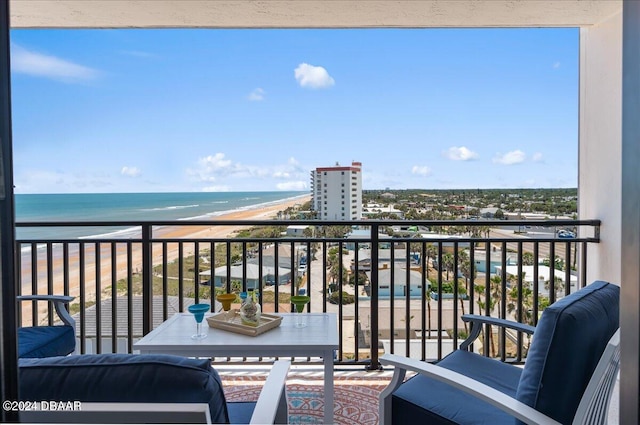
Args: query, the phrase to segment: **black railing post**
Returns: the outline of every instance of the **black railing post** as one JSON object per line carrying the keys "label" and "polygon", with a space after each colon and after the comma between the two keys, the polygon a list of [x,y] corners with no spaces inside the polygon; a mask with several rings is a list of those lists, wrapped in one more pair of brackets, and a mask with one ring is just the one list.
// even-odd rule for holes
{"label": "black railing post", "polygon": [[152,330],[153,322],[153,298],[152,281],[153,277],[152,262],[152,245],[151,241],[152,235],[152,227],[149,223],[142,225],[142,276],[143,312],[143,335],[147,334]]}
{"label": "black railing post", "polygon": [[378,274],[378,263],[379,257],[378,253],[379,245],[379,240],[378,236],[379,228],[379,224],[371,224],[371,278],[370,287],[371,295],[370,299],[371,305],[370,311],[371,316],[370,331],[370,347],[371,361],[368,368],[370,370],[379,370],[381,367],[378,358],[378,348],[379,316],[378,312],[379,306],[378,291],[379,293]]}
{"label": "black railing post", "polygon": [[[18,400],[17,335],[16,292],[17,281],[15,271],[16,260],[15,255],[15,220],[13,180],[11,114],[10,53],[10,36],[9,1],[0,2],[0,159],[0,334],[0,397],[2,401]],[[1,409],[0,414],[0,422],[18,422],[18,412]]]}

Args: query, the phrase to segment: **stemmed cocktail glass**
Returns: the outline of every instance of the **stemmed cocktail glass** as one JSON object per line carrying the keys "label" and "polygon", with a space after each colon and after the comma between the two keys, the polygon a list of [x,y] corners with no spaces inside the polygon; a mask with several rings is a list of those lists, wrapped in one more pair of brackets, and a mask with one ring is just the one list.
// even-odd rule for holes
{"label": "stemmed cocktail glass", "polygon": [[302,314],[304,310],[306,304],[310,302],[310,297],[305,295],[296,295],[291,297],[291,303],[295,304],[295,309],[298,314],[296,316],[295,327],[300,328],[306,327],[307,325],[304,319]]}
{"label": "stemmed cocktail glass", "polygon": [[202,330],[202,320],[203,322],[205,312],[209,311],[211,305],[207,304],[193,304],[188,307],[189,312],[193,314],[196,322],[196,333],[190,338],[197,339],[202,339],[206,338],[207,334]]}
{"label": "stemmed cocktail glass", "polygon": [[226,312],[230,311],[232,302],[236,300],[236,294],[232,293],[221,293],[216,296],[217,300],[221,303],[224,311]]}
{"label": "stemmed cocktail glass", "polygon": [[224,311],[224,317],[226,321],[230,321],[233,317],[230,313],[231,305],[236,299],[236,293],[221,293],[216,296],[217,300],[221,303]]}

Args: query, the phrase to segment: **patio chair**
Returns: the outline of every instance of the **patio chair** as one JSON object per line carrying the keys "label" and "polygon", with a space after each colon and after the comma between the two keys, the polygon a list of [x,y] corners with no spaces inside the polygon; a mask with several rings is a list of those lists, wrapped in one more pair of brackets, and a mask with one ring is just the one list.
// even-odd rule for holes
{"label": "patio chair", "polygon": [[[609,283],[597,281],[549,306],[544,312],[536,328],[522,324],[485,316],[465,315],[463,319],[471,323],[470,335],[459,348],[435,365],[386,353],[380,359],[382,364],[395,366],[394,378],[380,396],[380,425],[414,423],[445,424],[505,424],[522,423],[535,424],[606,423],[608,406],[619,367],[619,287]],[[524,368],[485,357],[467,350],[480,333],[483,324],[495,325],[534,335]],[[404,382],[406,371],[414,371],[416,375]]]}
{"label": "patio chair", "polygon": [[75,321],[70,315],[66,306],[75,297],[55,295],[23,295],[17,297],[18,301],[29,301],[33,300],[42,301],[48,301],[53,304],[56,312],[62,322],[62,325],[21,327],[18,330],[18,358],[35,358],[61,356],[67,355],[75,351],[76,340],[75,337]]}
{"label": "patio chair", "polygon": [[[191,358],[162,354],[94,354],[19,360],[20,401],[54,400],[58,403],[65,402],[69,405],[62,410],[54,409],[25,412],[21,414],[21,421],[40,423],[60,422],[67,423],[200,423],[263,424],[287,423],[288,415],[285,391],[285,383],[290,364],[288,360],[275,361],[257,402],[227,402],[219,375],[208,358]],[[74,403],[79,403],[80,410],[74,410]]]}

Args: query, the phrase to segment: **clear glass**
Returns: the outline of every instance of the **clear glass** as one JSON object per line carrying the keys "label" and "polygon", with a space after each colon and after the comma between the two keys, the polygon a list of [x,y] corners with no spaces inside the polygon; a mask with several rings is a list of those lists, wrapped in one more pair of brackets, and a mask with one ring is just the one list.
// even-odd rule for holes
{"label": "clear glass", "polygon": [[203,339],[207,337],[207,333],[203,331],[202,324],[204,317],[205,312],[210,310],[210,304],[195,304],[188,307],[189,312],[193,313],[196,324],[196,333],[190,337],[193,339]]}
{"label": "clear glass", "polygon": [[310,297],[305,295],[297,295],[291,297],[291,301],[295,307],[295,311],[299,314],[296,314],[296,318],[294,326],[297,328],[303,328],[307,326],[305,314],[304,316],[303,312],[306,304],[310,302]]}

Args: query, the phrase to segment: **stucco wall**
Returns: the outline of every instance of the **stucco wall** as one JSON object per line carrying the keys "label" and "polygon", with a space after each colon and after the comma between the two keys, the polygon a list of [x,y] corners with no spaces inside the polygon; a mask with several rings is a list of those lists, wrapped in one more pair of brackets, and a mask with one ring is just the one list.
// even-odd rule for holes
{"label": "stucco wall", "polygon": [[600,245],[589,245],[587,269],[588,281],[600,279],[620,284],[621,280],[620,246],[621,234],[620,220],[621,214],[621,156],[622,136],[621,132],[622,112],[622,14],[618,13],[597,25],[581,29],[580,36],[580,91],[579,164],[579,219],[600,219],[602,223]]}
{"label": "stucco wall", "polygon": [[621,9],[621,0],[493,0],[489,1],[467,0],[279,0],[258,1],[248,0],[16,0],[10,0],[11,28],[54,27],[58,28],[185,27],[303,27],[466,27],[527,26],[586,26],[599,21]]}

